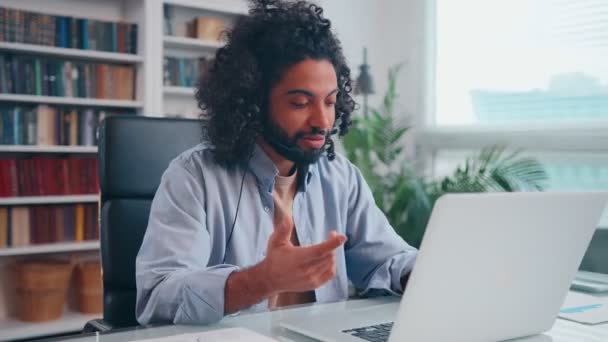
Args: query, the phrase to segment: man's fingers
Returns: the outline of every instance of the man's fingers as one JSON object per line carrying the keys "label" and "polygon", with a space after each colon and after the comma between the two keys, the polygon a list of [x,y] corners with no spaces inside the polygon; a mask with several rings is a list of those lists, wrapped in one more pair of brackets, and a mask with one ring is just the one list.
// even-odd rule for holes
{"label": "man's fingers", "polygon": [[291,237],[291,233],[293,229],[293,221],[290,216],[287,216],[275,224],[273,233],[270,238],[273,243],[278,243],[288,241],[290,241]]}
{"label": "man's fingers", "polygon": [[319,286],[323,284],[335,276],[336,268],[334,258],[330,258],[325,260],[321,263],[310,270],[310,273],[317,284],[315,285]]}
{"label": "man's fingers", "polygon": [[343,244],[346,240],[346,236],[342,234],[331,234],[330,232],[330,237],[325,241],[321,243],[314,245],[306,247],[301,247],[302,252],[311,258],[313,258],[316,256],[321,256],[330,252],[331,252]]}

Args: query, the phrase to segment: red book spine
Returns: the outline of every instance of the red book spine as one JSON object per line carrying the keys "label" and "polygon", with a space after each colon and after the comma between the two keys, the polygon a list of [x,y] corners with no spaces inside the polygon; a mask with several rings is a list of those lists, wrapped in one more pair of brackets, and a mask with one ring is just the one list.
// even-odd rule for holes
{"label": "red book spine", "polygon": [[17,163],[17,159],[8,159],[9,178],[10,192],[9,196],[14,197],[14,196],[18,196],[20,192],[19,189],[20,179],[18,171]]}
{"label": "red book spine", "polygon": [[70,194],[72,190],[71,191],[70,182],[70,169],[69,164],[67,159],[63,158],[60,163],[61,163],[61,175],[60,175],[63,186],[61,189],[61,194],[66,195]]}
{"label": "red book spine", "polygon": [[18,183],[17,188],[17,192],[16,196],[27,196],[28,194],[27,181],[26,181],[29,177],[29,171],[26,164],[27,160],[21,159],[16,161],[17,165],[17,179]]}
{"label": "red book spine", "polygon": [[98,160],[96,159],[94,159],[93,164],[93,169],[94,189],[94,193],[96,194],[100,193],[100,186],[99,181],[98,166],[99,168]]}
{"label": "red book spine", "polygon": [[9,173],[8,169],[7,164],[4,159],[0,159],[0,197],[7,197],[9,192],[6,180],[9,177]]}
{"label": "red book spine", "polygon": [[78,160],[75,158],[70,158],[68,159],[69,171],[69,178],[70,190],[69,194],[79,194],[80,171],[79,169]]}

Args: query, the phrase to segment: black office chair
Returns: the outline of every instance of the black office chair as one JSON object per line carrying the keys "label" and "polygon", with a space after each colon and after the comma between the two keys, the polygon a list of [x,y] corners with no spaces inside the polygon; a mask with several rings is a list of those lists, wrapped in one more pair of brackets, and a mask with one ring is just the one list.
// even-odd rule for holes
{"label": "black office chair", "polygon": [[113,116],[105,119],[100,126],[99,159],[99,172],[101,196],[101,251],[103,275],[103,320],[89,321],[84,331],[107,331],[115,328],[137,326],[135,314],[136,291],[135,274],[135,260],[146,231],[151,203],[163,173],[172,159],[182,152],[196,145],[201,139],[201,126],[198,120],[157,118],[134,116]]}

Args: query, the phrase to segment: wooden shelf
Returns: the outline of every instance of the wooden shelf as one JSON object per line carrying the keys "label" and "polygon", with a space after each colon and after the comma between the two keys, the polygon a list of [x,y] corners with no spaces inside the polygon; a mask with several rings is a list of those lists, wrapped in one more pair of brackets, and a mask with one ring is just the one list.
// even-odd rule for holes
{"label": "wooden shelf", "polygon": [[202,10],[212,11],[226,14],[239,15],[244,15],[248,14],[248,9],[246,5],[240,6],[236,4],[223,1],[213,1],[215,2],[207,1],[208,2],[197,0],[164,0],[163,3],[169,5],[185,7]]}
{"label": "wooden shelf", "polygon": [[54,146],[32,145],[0,145],[0,152],[19,153],[81,153],[94,154],[98,152],[97,146]]}
{"label": "wooden shelf", "polygon": [[54,196],[45,196],[11,197],[0,197],[0,206],[15,205],[49,204],[79,203],[95,203],[99,201],[99,196],[95,194],[91,195],[76,195]]}
{"label": "wooden shelf", "polygon": [[128,108],[140,108],[144,105],[139,101],[117,100],[104,99],[84,98],[49,96],[26,95],[20,94],[0,94],[0,101],[35,103],[50,104],[83,106],[96,107]]}
{"label": "wooden shelf", "polygon": [[100,250],[100,241],[82,241],[80,242],[68,242],[54,243],[35,245],[15,247],[0,248],[0,257],[10,256],[29,255],[42,254],[57,253]]}
{"label": "wooden shelf", "polygon": [[223,42],[209,41],[186,37],[170,36],[164,36],[163,40],[165,48],[174,48],[201,50],[213,51],[223,46],[224,44]]}
{"label": "wooden shelf", "polygon": [[101,51],[66,48],[29,44],[8,42],[0,42],[0,50],[18,52],[31,53],[39,55],[43,55],[74,58],[98,61],[116,62],[125,63],[139,63],[143,61],[142,57],[138,55],[132,54],[118,53]]}
{"label": "wooden shelf", "polygon": [[94,319],[101,318],[102,314],[96,314],[90,315],[71,311],[67,311],[60,319],[52,321],[35,323],[22,321],[12,318],[0,319],[0,341],[8,341],[12,340],[33,338],[62,333],[75,332],[81,331],[86,323],[90,320]]}
{"label": "wooden shelf", "polygon": [[191,97],[195,96],[196,88],[192,87],[187,87],[169,86],[165,86],[163,90],[164,94],[166,95],[187,96]]}

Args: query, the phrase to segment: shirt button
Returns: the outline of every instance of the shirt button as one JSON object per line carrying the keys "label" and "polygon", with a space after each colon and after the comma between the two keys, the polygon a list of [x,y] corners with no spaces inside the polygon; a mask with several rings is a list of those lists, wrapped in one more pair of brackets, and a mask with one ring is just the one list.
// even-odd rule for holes
{"label": "shirt button", "polygon": [[264,211],[268,213],[270,210],[271,209],[267,206],[265,206],[264,209]]}

